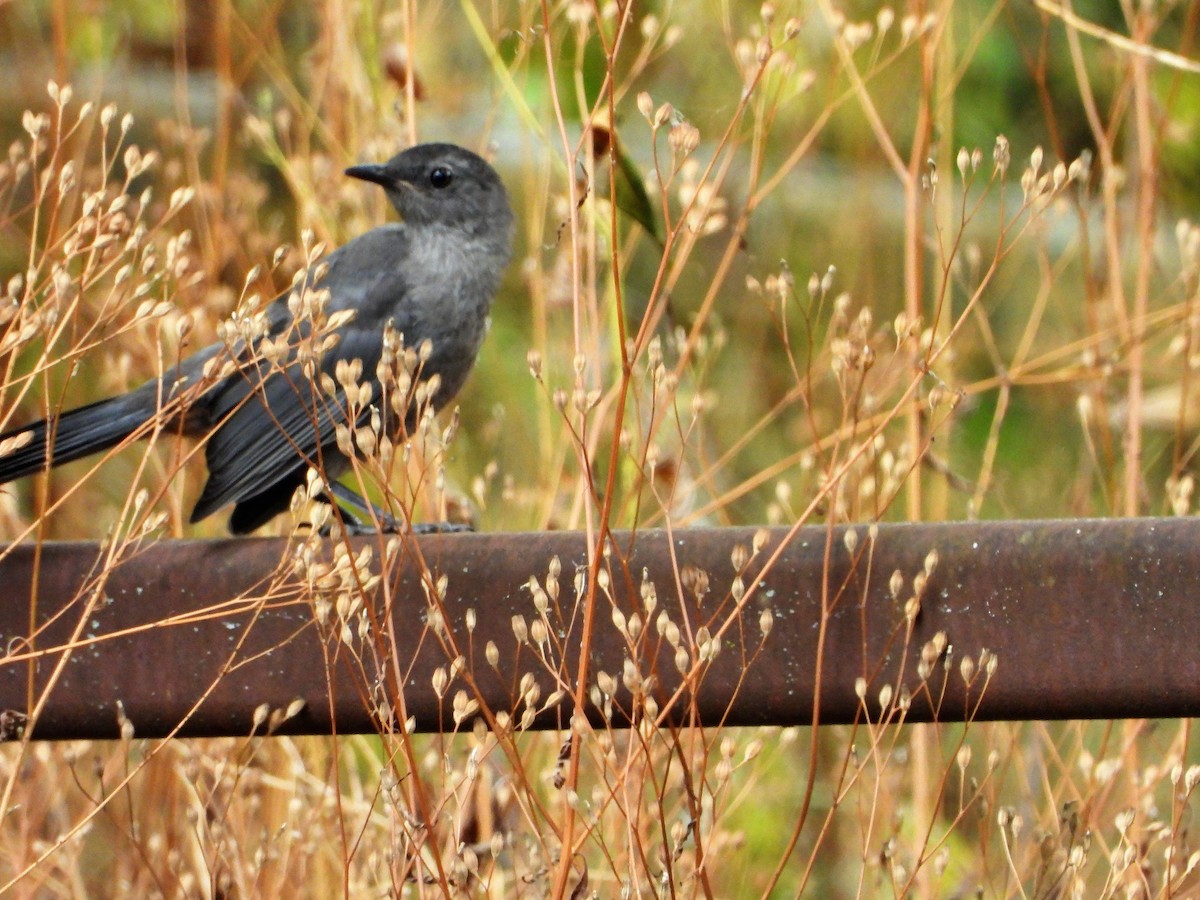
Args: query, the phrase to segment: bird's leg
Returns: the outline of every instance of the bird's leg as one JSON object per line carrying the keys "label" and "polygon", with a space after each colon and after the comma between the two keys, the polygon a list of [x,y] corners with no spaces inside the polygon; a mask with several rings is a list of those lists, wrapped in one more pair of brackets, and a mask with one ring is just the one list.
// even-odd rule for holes
{"label": "bird's leg", "polygon": [[[397,518],[336,480],[329,484],[329,492],[343,513],[343,523],[346,531],[350,536],[375,534],[381,532],[385,534],[398,534],[408,530],[415,534],[456,533],[473,531],[470,525],[445,522],[429,523],[409,523]],[[380,529],[346,510],[347,505],[368,515],[373,513],[380,525]]]}

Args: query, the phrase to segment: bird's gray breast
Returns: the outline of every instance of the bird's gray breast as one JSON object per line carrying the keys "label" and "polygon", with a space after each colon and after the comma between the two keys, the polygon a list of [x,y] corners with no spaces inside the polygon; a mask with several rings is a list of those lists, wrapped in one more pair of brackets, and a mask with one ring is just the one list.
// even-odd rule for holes
{"label": "bird's gray breast", "polygon": [[403,334],[406,346],[415,347],[429,339],[433,353],[425,367],[425,376],[437,372],[442,378],[441,403],[455,395],[468,374],[483,340],[492,299],[507,260],[507,250],[450,227],[392,225],[374,229],[344,246],[330,260],[330,268],[322,285],[330,290],[330,310],[353,308],[357,312],[351,328],[381,331],[389,321]]}

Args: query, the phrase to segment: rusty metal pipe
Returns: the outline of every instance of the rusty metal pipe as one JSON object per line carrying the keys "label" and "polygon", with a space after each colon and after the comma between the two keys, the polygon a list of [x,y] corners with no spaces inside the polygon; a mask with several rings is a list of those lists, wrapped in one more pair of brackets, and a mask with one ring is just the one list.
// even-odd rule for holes
{"label": "rusty metal pipe", "polygon": [[[604,560],[610,592],[598,591],[590,655],[588,717],[620,725],[648,711],[627,689],[640,683],[662,721],[736,725],[844,723],[866,716],[896,720],[1028,719],[1193,716],[1200,712],[1200,542],[1194,519],[1142,519],[882,525],[874,538],[864,525],[847,541],[844,528],[771,529],[753,556],[753,528],[616,533]],[[296,544],[279,539],[162,542],[133,553],[99,581],[101,547],[77,542],[1,549],[0,726],[16,735],[26,716],[36,738],[108,738],[120,734],[117,703],[138,737],[246,735],[274,724],[280,733],[371,732],[412,716],[419,731],[455,728],[454,694],[483,705],[457,724],[466,728],[477,714],[522,716],[521,678],[528,673],[541,689],[531,727],[562,727],[572,712],[569,695],[542,710],[555,688],[569,687],[577,671],[583,620],[572,581],[589,563],[585,538],[579,533],[430,535],[405,546],[388,568],[366,596],[366,609],[342,635],[333,592],[313,593],[291,564]],[[557,602],[547,596],[544,663],[533,643],[517,644],[514,615],[537,635],[537,593],[555,556],[562,566]],[[462,653],[475,684],[458,674],[439,694],[434,685],[457,651]],[[443,632],[429,624],[436,576],[444,574]],[[285,721],[255,721],[256,708],[284,709],[294,702],[298,713]],[[646,616],[642,581],[653,583],[658,605]],[[384,600],[390,596],[393,643],[384,640]],[[932,560],[937,557],[916,602],[913,582]],[[679,630],[661,632],[656,625],[662,611]],[[333,603],[323,628],[316,624],[322,601]],[[487,662],[487,642],[497,645],[498,666]],[[598,680],[615,694],[610,703],[595,690]],[[375,538],[357,538],[351,546],[381,545]],[[720,643],[700,641],[702,624]],[[764,610],[771,627],[763,639]]]}

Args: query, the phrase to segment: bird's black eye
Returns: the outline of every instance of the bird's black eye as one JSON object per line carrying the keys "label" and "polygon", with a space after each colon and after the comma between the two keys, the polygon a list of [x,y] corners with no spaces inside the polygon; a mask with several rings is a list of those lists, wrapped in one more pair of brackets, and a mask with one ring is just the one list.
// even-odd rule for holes
{"label": "bird's black eye", "polygon": [[437,189],[442,189],[448,187],[453,180],[453,173],[449,168],[442,166],[434,168],[429,175],[430,184]]}

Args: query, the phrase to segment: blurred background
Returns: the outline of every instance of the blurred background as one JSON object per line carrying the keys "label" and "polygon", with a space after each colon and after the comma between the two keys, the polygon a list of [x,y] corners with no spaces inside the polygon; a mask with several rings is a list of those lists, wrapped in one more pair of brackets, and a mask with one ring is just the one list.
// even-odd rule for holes
{"label": "blurred background", "polygon": [[[490,532],[595,527],[606,513],[614,527],[1191,513],[1199,405],[1194,379],[1200,270],[1197,27],[1200,2],[923,0],[892,6],[866,2],[382,2],[258,0],[0,0],[0,291],[4,291],[2,429],[139,384],[182,349],[204,346],[234,311],[286,289],[313,241],[333,246],[393,216],[381,197],[340,173],[420,140],[454,140],[489,156],[504,177],[518,213],[517,249],[478,368],[459,399],[462,424],[443,453],[412,461],[401,493],[423,519],[451,515]],[[739,767],[712,826],[715,882],[679,881],[688,895],[786,896],[1187,896],[1189,794],[1179,775],[1194,757],[1188,722],[981,725],[735,734]],[[0,525],[5,537],[96,538],[128,511],[131,488],[146,488],[156,534],[222,534],[221,521],[184,526],[204,473],[171,441],[5,488]],[[642,857],[598,825],[591,886],[601,896],[647,895],[667,838],[647,837]],[[317,864],[328,884],[379,886],[346,855]],[[324,748],[282,740],[268,755],[280,766],[292,746],[322,787]],[[372,791],[379,747],[356,745],[361,772],[333,774]],[[698,773],[725,760],[720,730],[693,748]],[[552,769],[556,744],[529,742],[530,772]],[[224,750],[157,748],[161,758],[190,753],[207,772]],[[143,887],[155,865],[104,861]],[[26,863],[14,831],[7,838],[14,872]],[[199,892],[218,895],[220,878],[194,875]],[[308,864],[296,844],[278,871]],[[640,888],[622,878],[628,866],[647,873]],[[39,772],[49,778],[63,759],[43,756]],[[253,831],[255,810],[236,808]]]}
{"label": "blurred background", "polygon": [[[710,523],[784,520],[830,462],[829,431],[847,410],[824,361],[799,384],[788,354],[805,366],[828,350],[837,297],[851,316],[869,310],[868,339],[894,340],[898,312],[945,338],[961,315],[953,342],[917,391],[963,392],[952,414],[882,432],[902,458],[923,457],[925,470],[847,508],[851,518],[1037,517],[1169,510],[1166,487],[1187,474],[1194,402],[1179,390],[1180,347],[1137,375],[1152,393],[1136,424],[1143,439],[1136,498],[1128,498],[1120,447],[1136,307],[1168,313],[1143,328],[1148,345],[1166,349],[1186,318],[1187,290],[1174,227],[1194,206],[1196,77],[1170,61],[1146,62],[1144,97],[1132,88],[1127,16],[1118,4],[1080,4],[1073,13],[1093,29],[1070,40],[1062,19],[1030,3],[748,5],[702,7],[479,4],[58,2],[0,5],[0,133],[7,144],[22,139],[22,111],[46,109],[49,78],[134,119],[126,140],[161,157],[127,189],[195,187],[197,197],[172,227],[191,231],[189,286],[168,300],[200,318],[197,336],[235,308],[247,273],[308,230],[333,245],[389,216],[383,202],[339,174],[345,164],[386,157],[413,140],[453,139],[488,153],[505,175],[522,219],[518,252],[477,377],[461,399],[465,423],[449,472],[462,501],[487,528],[578,527],[587,507],[573,485],[568,437],[546,403],[554,386],[572,387],[575,354],[589,354],[588,388],[609,387],[619,360],[617,317],[667,339],[708,342],[702,363],[686,350],[681,389],[710,411],[662,452],[656,505]],[[137,350],[111,346],[76,361],[91,377],[65,394],[71,405],[145,376],[153,366],[112,359]],[[0,270],[20,273],[30,258],[32,183],[25,177],[7,191]],[[1021,173],[1038,147],[1046,171],[1082,158],[1088,169],[1031,217],[1022,207]],[[1194,36],[1191,5],[1160,3],[1139,14],[1154,45],[1187,56]],[[867,385],[874,411],[885,410],[911,374],[913,352],[882,356]],[[1154,184],[1140,175],[1134,102],[1147,103]],[[96,164],[94,123],[76,130],[61,148],[85,169]],[[671,217],[697,196],[703,204],[664,251],[663,182]],[[751,290],[787,267],[796,295],[780,304]],[[299,255],[252,285],[264,295],[287,286]],[[672,163],[669,132],[695,127],[688,164]],[[965,191],[955,156],[978,148],[984,163]],[[637,107],[640,93],[671,110],[656,132]],[[1003,182],[993,172],[994,143],[1003,134],[1014,162]],[[527,377],[526,352],[534,348],[546,361],[546,390]],[[822,303],[809,300],[807,280],[836,268]],[[5,418],[10,426],[38,408],[29,394]],[[759,68],[755,55],[765,35],[773,42],[770,59]],[[114,467],[105,476],[121,494],[129,475]],[[1097,166],[1098,128],[1112,167]],[[646,493],[626,471],[617,487]],[[1138,204],[1149,190],[1152,222]],[[1106,171],[1121,182],[1105,195]],[[118,153],[110,178],[124,177]]]}

